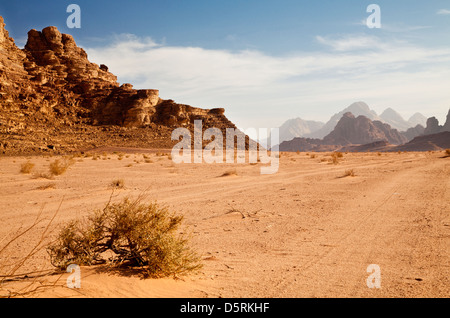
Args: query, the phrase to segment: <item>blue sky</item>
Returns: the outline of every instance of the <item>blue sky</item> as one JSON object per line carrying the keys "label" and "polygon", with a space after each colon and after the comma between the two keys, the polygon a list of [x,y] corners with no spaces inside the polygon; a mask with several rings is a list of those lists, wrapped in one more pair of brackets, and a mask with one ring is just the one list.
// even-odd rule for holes
{"label": "blue sky", "polygon": [[[287,119],[296,117],[324,121],[355,101],[365,101],[378,113],[391,106],[407,119],[417,111],[427,116],[437,116],[442,123],[450,105],[450,1],[376,0],[315,1],[223,0],[96,1],[76,0],[69,1],[53,0],[36,1],[18,0],[0,2],[0,13],[5,19],[7,29],[20,47],[25,44],[27,31],[54,25],[62,32],[72,34],[79,45],[87,51],[92,62],[106,64],[122,83],[132,83],[135,88],[159,88],[161,97],[204,108],[224,107],[228,117],[240,127],[277,127]],[[68,29],[66,7],[73,2],[81,7],[81,29]],[[377,3],[381,9],[381,29],[369,29],[365,22],[370,13],[366,12],[367,5]]]}

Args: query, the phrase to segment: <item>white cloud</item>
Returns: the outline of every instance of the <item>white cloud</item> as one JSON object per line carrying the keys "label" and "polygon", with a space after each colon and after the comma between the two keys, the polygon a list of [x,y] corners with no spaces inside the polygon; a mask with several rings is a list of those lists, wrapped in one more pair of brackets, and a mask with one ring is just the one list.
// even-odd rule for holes
{"label": "white cloud", "polygon": [[358,50],[363,49],[382,49],[385,47],[385,43],[380,39],[374,36],[358,35],[360,36],[348,36],[336,39],[328,39],[321,36],[316,36],[316,40],[320,43],[330,47],[334,50],[341,52]]}
{"label": "white cloud", "polygon": [[229,118],[241,127],[275,127],[286,119],[299,116],[304,118],[325,120],[354,101],[363,100],[374,108],[388,106],[410,115],[417,111],[439,116],[436,112],[446,113],[450,104],[448,89],[450,85],[450,49],[432,49],[415,46],[399,41],[386,42],[377,37],[360,35],[335,38],[317,36],[315,40],[324,45],[325,50],[314,52],[301,52],[284,56],[271,56],[258,51],[246,51],[209,50],[197,47],[178,47],[161,45],[148,38],[141,38],[131,35],[120,35],[107,47],[86,49],[91,60],[96,63],[106,64],[121,82],[132,83],[135,88],[160,88],[161,97],[204,108],[224,107]]}
{"label": "white cloud", "polygon": [[450,10],[446,9],[439,9],[441,10],[437,11],[437,14],[440,15],[450,15]]}

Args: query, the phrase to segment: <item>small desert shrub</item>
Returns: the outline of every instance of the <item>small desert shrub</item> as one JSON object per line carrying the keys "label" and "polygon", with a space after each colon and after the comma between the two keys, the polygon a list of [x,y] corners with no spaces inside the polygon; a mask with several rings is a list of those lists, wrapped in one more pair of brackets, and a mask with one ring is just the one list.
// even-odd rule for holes
{"label": "small desert shrub", "polygon": [[339,162],[338,158],[342,158],[343,156],[344,155],[340,152],[333,152],[331,155],[331,162],[334,164],[338,164]]}
{"label": "small desert shrub", "polygon": [[450,156],[450,149],[446,149],[445,152],[446,156]]}
{"label": "small desert shrub", "polygon": [[26,174],[30,174],[33,169],[35,165],[36,164],[34,164],[29,161],[26,161],[28,162],[22,164],[20,170],[20,172]]}
{"label": "small desert shrub", "polygon": [[124,189],[125,187],[125,183],[123,179],[119,179],[115,180],[110,183],[110,187],[112,188],[119,189]]}
{"label": "small desert shrub", "polygon": [[313,159],[316,158],[316,154],[311,154],[310,157],[311,158]]}
{"label": "small desert shrub", "polygon": [[52,180],[54,179],[54,175],[50,174],[51,173],[39,172],[34,172],[32,176],[33,179],[42,179],[40,178],[45,179]]}
{"label": "small desert shrub", "polygon": [[348,169],[350,170],[346,170],[344,174],[344,177],[350,176],[353,177],[355,176],[354,170],[352,169]]}
{"label": "small desert shrub", "polygon": [[172,214],[165,208],[159,207],[156,203],[148,204],[141,203],[141,197],[135,200],[125,199],[121,203],[107,204],[103,210],[97,210],[84,221],[72,221],[61,230],[56,242],[47,249],[52,263],[56,268],[65,269],[71,264],[86,265],[107,264],[110,268],[122,266],[140,268],[145,277],[162,277],[171,275],[182,274],[199,269],[201,265],[199,256],[190,249],[185,235],[176,234],[184,217]]}
{"label": "small desert shrub", "polygon": [[58,159],[53,162],[49,165],[49,170],[52,175],[57,176],[61,175],[67,171],[67,170],[74,162],[73,160],[66,158],[62,159]]}

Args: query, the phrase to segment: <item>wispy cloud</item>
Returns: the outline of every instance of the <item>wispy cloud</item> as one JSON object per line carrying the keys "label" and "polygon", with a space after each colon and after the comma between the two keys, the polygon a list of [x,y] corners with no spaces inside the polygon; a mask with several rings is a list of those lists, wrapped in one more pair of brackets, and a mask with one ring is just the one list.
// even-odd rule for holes
{"label": "wispy cloud", "polygon": [[360,35],[356,36],[352,35],[347,36],[338,38],[328,38],[321,36],[316,36],[316,40],[320,43],[329,47],[336,51],[341,52],[371,49],[369,50],[377,49],[381,49],[385,47],[385,43],[379,38],[374,36]]}
{"label": "wispy cloud", "polygon": [[450,10],[446,9],[441,9],[437,11],[437,14],[440,15],[450,15]]}
{"label": "wispy cloud", "polygon": [[225,107],[230,118],[242,127],[249,126],[271,127],[269,121],[275,120],[277,125],[284,119],[300,115],[312,119],[319,119],[317,113],[322,113],[326,117],[356,100],[396,107],[401,112],[401,106],[412,113],[427,107],[433,112],[432,104],[438,109],[448,109],[450,98],[448,91],[450,84],[450,48],[426,48],[399,41],[387,41],[374,36],[350,35],[341,37],[317,36],[316,41],[324,46],[323,50],[312,52],[300,52],[283,56],[271,56],[255,50],[234,51],[220,50],[210,50],[198,47],[184,47],[168,46],[157,43],[150,38],[140,38],[133,35],[116,36],[109,46],[86,49],[92,61],[105,64],[119,77],[119,81],[131,83],[137,88],[160,88],[161,97],[174,99],[179,102],[205,108]]}
{"label": "wispy cloud", "polygon": [[382,29],[385,31],[396,33],[409,32],[428,29],[432,28],[432,26],[416,25],[395,24],[388,24],[384,23]]}

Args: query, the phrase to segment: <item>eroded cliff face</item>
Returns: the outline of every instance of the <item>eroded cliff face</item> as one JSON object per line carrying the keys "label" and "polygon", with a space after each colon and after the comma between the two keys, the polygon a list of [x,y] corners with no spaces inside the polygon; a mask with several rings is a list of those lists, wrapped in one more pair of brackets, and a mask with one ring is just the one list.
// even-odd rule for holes
{"label": "eroded cliff face", "polygon": [[450,109],[447,115],[446,120],[446,121],[443,126],[439,125],[439,120],[435,117],[428,118],[426,127],[424,132],[424,136],[425,135],[437,134],[443,132],[450,132]]}
{"label": "eroded cliff face", "polygon": [[76,44],[72,36],[60,33],[56,27],[47,27],[41,31],[29,30],[27,42],[23,50],[18,48],[6,30],[3,18],[0,16],[0,153],[24,153],[54,149],[54,143],[58,144],[59,148],[67,151],[102,145],[121,145],[145,147],[170,147],[173,143],[169,135],[174,127],[184,127],[192,129],[194,120],[202,119],[205,130],[209,127],[226,128],[237,128],[224,116],[224,109],[202,109],[176,103],[171,100],[162,100],[159,96],[159,91],[155,89],[137,90],[130,84],[119,84],[115,75],[110,73],[106,65],[98,65],[89,61],[86,52]]}

